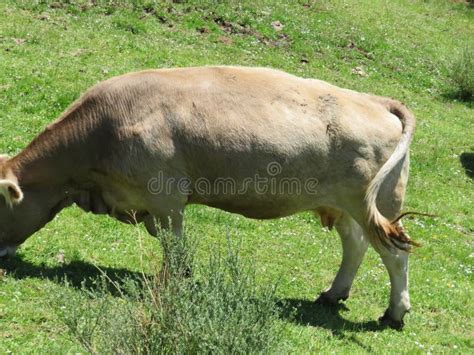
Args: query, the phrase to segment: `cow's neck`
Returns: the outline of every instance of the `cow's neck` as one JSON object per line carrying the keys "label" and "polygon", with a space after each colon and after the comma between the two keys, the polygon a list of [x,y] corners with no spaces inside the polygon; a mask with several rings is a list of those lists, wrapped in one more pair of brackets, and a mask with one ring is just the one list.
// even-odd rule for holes
{"label": "cow's neck", "polygon": [[22,188],[43,188],[66,191],[79,179],[87,174],[100,154],[99,150],[103,142],[99,132],[104,131],[97,128],[97,121],[87,117],[81,117],[81,111],[77,110],[68,112],[39,135],[19,154],[10,160],[10,165]]}

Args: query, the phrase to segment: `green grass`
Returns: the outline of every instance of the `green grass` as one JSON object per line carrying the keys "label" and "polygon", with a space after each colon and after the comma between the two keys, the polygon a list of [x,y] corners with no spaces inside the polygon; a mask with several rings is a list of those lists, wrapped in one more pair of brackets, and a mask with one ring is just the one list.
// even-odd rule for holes
{"label": "green grass", "polygon": [[[199,239],[198,260],[205,260],[217,250],[225,250],[227,233],[242,240],[242,256],[255,264],[259,284],[279,283],[277,298],[295,307],[296,317],[283,317],[280,321],[286,325],[280,346],[283,352],[382,352],[472,352],[474,345],[473,275],[474,197],[472,176],[474,147],[474,109],[472,101],[458,101],[444,95],[450,88],[449,73],[454,55],[467,46],[474,36],[474,10],[462,2],[438,0],[414,1],[225,1],[137,2],[101,1],[98,6],[85,1],[56,2],[3,0],[0,4],[0,151],[14,155],[86,89],[97,82],[115,75],[146,68],[216,64],[232,64],[276,67],[301,76],[318,78],[352,89],[398,98],[407,104],[418,118],[417,131],[412,148],[411,175],[405,209],[438,214],[436,219],[417,218],[405,221],[410,234],[425,245],[411,257],[411,293],[413,312],[406,317],[404,332],[378,329],[374,322],[384,311],[388,298],[388,276],[377,255],[371,250],[364,261],[345,309],[328,310],[310,302],[331,282],[340,261],[341,250],[336,233],[323,231],[318,221],[306,214],[273,221],[255,221],[209,208],[193,206],[185,211],[189,237]],[[88,215],[73,207],[64,211],[47,226],[24,244],[17,259],[1,263],[0,284],[0,352],[29,353],[77,353],[84,349],[67,335],[67,330],[51,307],[52,295],[64,292],[66,287],[60,280],[67,276],[78,291],[82,280],[99,276],[96,264],[114,279],[137,276],[160,256],[161,247],[157,240],[146,238],[141,246],[133,228],[104,217]],[[285,27],[276,32],[271,23],[278,20]],[[359,76],[351,71],[360,66],[368,76]]]}

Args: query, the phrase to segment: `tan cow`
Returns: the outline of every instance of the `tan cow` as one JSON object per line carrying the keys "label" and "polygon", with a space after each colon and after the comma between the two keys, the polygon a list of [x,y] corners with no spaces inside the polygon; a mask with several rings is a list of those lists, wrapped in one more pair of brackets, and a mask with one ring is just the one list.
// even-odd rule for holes
{"label": "tan cow", "polygon": [[17,156],[0,158],[0,191],[5,201],[0,201],[0,255],[12,254],[18,245],[48,222],[63,208],[75,203],[85,210],[113,216],[124,222],[144,222],[150,234],[156,234],[155,219],[164,228],[171,227],[178,236],[181,232],[184,207],[189,204],[203,204],[257,219],[284,217],[301,211],[315,211],[327,227],[335,226],[342,240],[343,260],[332,286],[321,294],[319,301],[334,303],[347,298],[354,278],[369,243],[378,251],[389,273],[391,284],[390,305],[381,320],[393,327],[402,327],[404,314],[410,309],[408,289],[408,253],[413,243],[398,222],[390,223],[400,214],[408,175],[408,151],[415,125],[414,117],[400,102],[339,88],[322,81],[301,78],[271,69],[236,67],[200,67],[193,68],[152,70],[128,74],[102,82],[89,90]]}

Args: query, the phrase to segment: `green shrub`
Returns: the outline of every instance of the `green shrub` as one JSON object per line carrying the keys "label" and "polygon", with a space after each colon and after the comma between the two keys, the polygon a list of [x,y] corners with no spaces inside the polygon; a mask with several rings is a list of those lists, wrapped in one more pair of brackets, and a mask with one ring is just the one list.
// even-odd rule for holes
{"label": "green shrub", "polygon": [[153,276],[145,276],[139,281],[127,279],[120,283],[112,283],[118,292],[119,298],[109,292],[111,282],[106,275],[96,282],[96,287],[78,291],[69,287],[65,288],[64,294],[58,295],[55,305],[60,317],[68,328],[71,335],[90,353],[143,354],[175,353],[266,353],[275,347],[281,329],[274,297],[275,287],[257,287],[254,270],[241,259],[237,249],[229,244],[226,256],[212,256],[206,265],[194,269],[194,277],[182,277],[194,263],[194,250],[185,237],[179,240],[163,234],[162,241],[169,260],[166,264],[170,272],[160,272]]}
{"label": "green shrub", "polygon": [[455,60],[450,69],[449,78],[454,90],[454,96],[462,100],[472,100],[474,97],[474,46],[466,47]]}

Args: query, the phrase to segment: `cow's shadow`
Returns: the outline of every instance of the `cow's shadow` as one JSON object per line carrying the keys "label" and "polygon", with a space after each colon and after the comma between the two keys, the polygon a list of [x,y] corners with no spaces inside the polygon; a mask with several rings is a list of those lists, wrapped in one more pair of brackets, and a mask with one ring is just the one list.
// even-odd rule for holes
{"label": "cow's shadow", "polygon": [[466,175],[472,179],[474,179],[474,153],[472,152],[465,152],[460,155],[460,161],[465,171]]}
{"label": "cow's shadow", "polygon": [[11,277],[19,280],[29,278],[33,278],[46,279],[64,285],[66,281],[70,287],[92,291],[96,291],[99,287],[103,287],[103,283],[96,282],[101,278],[104,277],[109,281],[107,286],[108,290],[111,294],[118,295],[117,288],[122,289],[126,280],[133,280],[140,281],[144,275],[140,272],[136,272],[121,268],[99,266],[80,260],[75,260],[65,264],[56,266],[38,265],[25,260],[20,255],[6,259],[0,259],[0,269],[2,269]]}
{"label": "cow's shadow", "polygon": [[279,301],[280,317],[287,322],[292,322],[300,326],[309,327],[322,328],[331,331],[333,337],[353,343],[365,351],[370,352],[376,351],[371,346],[359,340],[356,334],[366,332],[381,332],[389,327],[374,320],[369,321],[355,322],[348,320],[343,317],[342,313],[349,311],[346,305],[342,303],[330,306],[326,304],[322,304],[311,300],[295,299],[292,298]]}
{"label": "cow's shadow", "polygon": [[353,322],[344,318],[341,313],[349,311],[346,305],[342,303],[335,305],[328,305],[309,300],[295,299],[289,299],[279,300],[278,305],[281,311],[280,316],[285,319],[297,324],[305,326],[320,327],[330,329],[343,329],[351,331],[375,331],[385,329],[378,321],[357,322]]}

